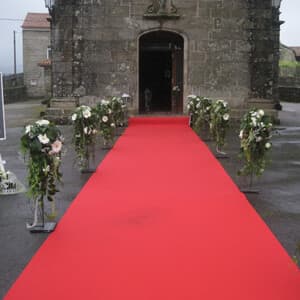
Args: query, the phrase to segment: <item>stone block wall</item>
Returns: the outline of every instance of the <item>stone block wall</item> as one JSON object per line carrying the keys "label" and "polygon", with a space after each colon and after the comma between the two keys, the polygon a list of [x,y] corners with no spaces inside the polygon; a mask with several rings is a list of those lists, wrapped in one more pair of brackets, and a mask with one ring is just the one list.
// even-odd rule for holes
{"label": "stone block wall", "polygon": [[274,68],[274,51],[277,37],[274,27],[273,13],[270,0],[189,0],[183,1],[173,0],[173,4],[178,8],[179,19],[159,20],[144,19],[143,15],[152,1],[133,0],[57,0],[53,29],[53,97],[71,97],[79,90],[84,92],[82,96],[90,96],[103,97],[128,93],[133,97],[133,108],[138,112],[138,73],[139,37],[145,33],[155,30],[166,30],[180,34],[184,39],[184,100],[190,93],[199,94],[214,98],[222,98],[228,100],[233,107],[244,107],[247,99],[255,97],[271,99],[277,72]]}
{"label": "stone block wall", "polygon": [[50,31],[41,29],[23,29],[23,58],[24,80],[25,86],[27,87],[27,91],[28,97],[34,98],[41,97],[45,97],[45,85],[44,72],[43,68],[39,67],[38,63],[45,59],[47,56],[47,49],[50,44]]}

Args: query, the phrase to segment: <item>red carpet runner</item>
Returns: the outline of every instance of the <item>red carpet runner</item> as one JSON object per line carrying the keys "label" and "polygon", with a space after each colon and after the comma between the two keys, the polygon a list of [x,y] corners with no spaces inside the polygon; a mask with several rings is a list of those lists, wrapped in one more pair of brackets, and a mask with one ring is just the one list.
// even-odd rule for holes
{"label": "red carpet runner", "polygon": [[206,147],[187,125],[187,118],[134,118],[129,127],[79,194],[57,227],[33,258],[4,299],[35,300],[59,299],[102,300],[275,300],[300,300],[300,272],[270,231]]}

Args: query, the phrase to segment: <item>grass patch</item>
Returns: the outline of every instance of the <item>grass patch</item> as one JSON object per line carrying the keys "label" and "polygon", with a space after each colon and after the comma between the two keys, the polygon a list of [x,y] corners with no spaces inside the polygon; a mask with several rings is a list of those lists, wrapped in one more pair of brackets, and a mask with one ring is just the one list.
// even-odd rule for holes
{"label": "grass patch", "polygon": [[279,61],[279,67],[286,68],[295,68],[300,67],[300,62],[294,61]]}

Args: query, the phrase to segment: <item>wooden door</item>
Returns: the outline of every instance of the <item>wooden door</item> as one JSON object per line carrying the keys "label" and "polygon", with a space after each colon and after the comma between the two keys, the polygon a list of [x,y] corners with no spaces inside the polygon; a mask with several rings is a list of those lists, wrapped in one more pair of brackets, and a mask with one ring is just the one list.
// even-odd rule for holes
{"label": "wooden door", "polygon": [[181,47],[175,46],[173,50],[172,51],[172,100],[172,113],[182,113],[183,111],[183,50]]}

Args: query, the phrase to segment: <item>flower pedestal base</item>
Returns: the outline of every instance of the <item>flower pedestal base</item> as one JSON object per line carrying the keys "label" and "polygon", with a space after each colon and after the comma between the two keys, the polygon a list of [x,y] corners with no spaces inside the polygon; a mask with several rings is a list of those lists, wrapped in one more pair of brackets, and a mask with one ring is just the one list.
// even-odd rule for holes
{"label": "flower pedestal base", "polygon": [[240,189],[241,192],[245,194],[258,194],[261,192],[259,190],[249,189]]}
{"label": "flower pedestal base", "polygon": [[216,151],[215,157],[218,159],[227,159],[231,158],[227,155],[227,153],[222,151],[217,148]]}
{"label": "flower pedestal base", "polygon": [[215,157],[218,159],[229,159],[230,158],[226,153],[222,154],[219,153],[215,154]]}
{"label": "flower pedestal base", "polygon": [[94,173],[96,170],[97,169],[89,168],[84,168],[86,169],[81,169],[81,173],[84,174]]}
{"label": "flower pedestal base", "polygon": [[218,159],[227,159],[231,158],[227,155],[227,153],[223,151],[217,146],[216,148],[216,152],[215,157]]}
{"label": "flower pedestal base", "polygon": [[97,170],[95,168],[91,168],[91,165],[95,165],[95,145],[94,143],[91,145],[86,146],[85,154],[85,158],[83,159],[82,160],[80,166],[81,164],[80,172],[83,174],[93,173]]}
{"label": "flower pedestal base", "polygon": [[240,188],[240,191],[245,194],[259,194],[260,191],[254,188],[253,189],[253,184],[254,176],[255,175],[251,174],[247,176],[245,180],[247,183],[249,185],[244,188]]}
{"label": "flower pedestal base", "polygon": [[55,222],[47,222],[43,224],[38,224],[28,230],[32,233],[50,233],[54,231],[56,227],[57,223]]}
{"label": "flower pedestal base", "polygon": [[103,139],[102,150],[109,150],[111,149],[113,145],[113,141],[111,140]]}

